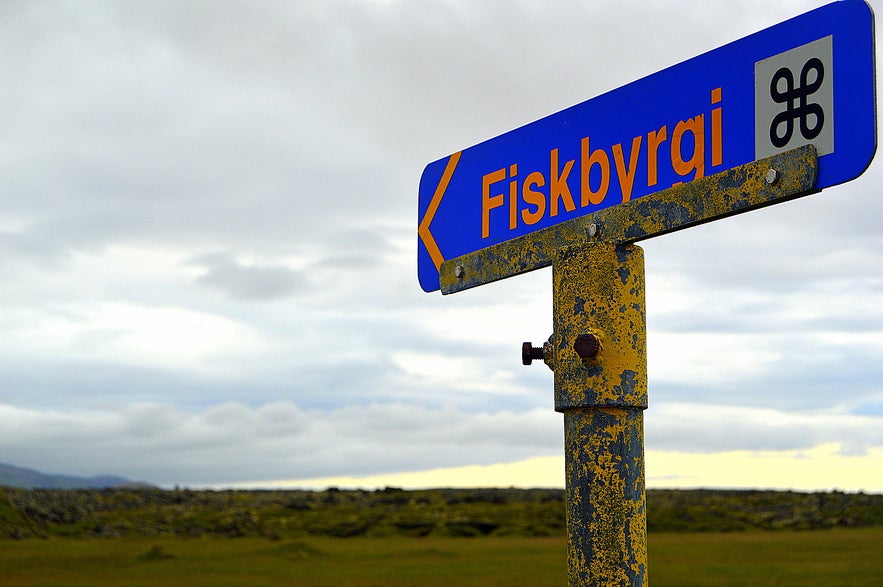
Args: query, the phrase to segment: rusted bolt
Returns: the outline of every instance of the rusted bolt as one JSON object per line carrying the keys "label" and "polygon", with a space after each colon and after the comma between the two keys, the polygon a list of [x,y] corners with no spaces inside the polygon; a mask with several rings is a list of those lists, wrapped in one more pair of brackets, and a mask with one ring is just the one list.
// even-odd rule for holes
{"label": "rusted bolt", "polygon": [[600,341],[592,334],[579,334],[574,342],[573,347],[578,356],[583,359],[592,359],[597,355],[601,348]]}
{"label": "rusted bolt", "polygon": [[544,360],[544,351],[543,347],[533,347],[532,342],[524,342],[522,346],[522,364],[526,366],[530,366],[533,360]]}
{"label": "rusted bolt", "polygon": [[779,177],[779,173],[775,168],[770,168],[767,172],[765,178],[765,182],[769,185],[775,184]]}
{"label": "rusted bolt", "polygon": [[464,277],[465,271],[464,267],[461,265],[457,265],[454,270],[454,274],[456,278],[460,279]]}

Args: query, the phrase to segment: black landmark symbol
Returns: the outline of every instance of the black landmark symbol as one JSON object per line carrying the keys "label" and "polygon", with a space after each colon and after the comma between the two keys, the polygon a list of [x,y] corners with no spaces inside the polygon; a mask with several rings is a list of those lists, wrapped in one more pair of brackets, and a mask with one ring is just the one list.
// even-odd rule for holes
{"label": "black landmark symbol", "polygon": [[[780,68],[774,75],[770,84],[770,96],[777,103],[786,103],[786,109],[773,118],[769,133],[772,144],[779,149],[785,146],[791,141],[794,130],[794,121],[799,118],[800,134],[807,140],[812,140],[820,134],[825,120],[823,108],[818,103],[809,103],[807,98],[821,88],[824,77],[824,65],[819,58],[811,58],[803,66],[800,73],[800,85],[795,87],[794,73],[787,67]],[[781,92],[778,85],[782,80],[786,88]],[[815,78],[811,83],[808,79],[814,71]],[[810,127],[810,118],[814,118],[814,124]],[[779,133],[784,124],[784,133]]]}

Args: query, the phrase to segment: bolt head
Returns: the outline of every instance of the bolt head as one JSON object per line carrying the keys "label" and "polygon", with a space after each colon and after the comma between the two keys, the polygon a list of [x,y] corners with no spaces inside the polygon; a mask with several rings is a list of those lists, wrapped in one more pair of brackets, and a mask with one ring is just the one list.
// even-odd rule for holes
{"label": "bolt head", "polygon": [[593,237],[597,236],[599,232],[599,228],[597,224],[595,223],[591,223],[589,227],[589,237]]}
{"label": "bolt head", "polygon": [[461,265],[457,265],[455,268],[454,273],[455,277],[459,279],[463,277],[465,273],[465,268]]}
{"label": "bolt head", "polygon": [[531,365],[533,359],[531,355],[532,346],[532,342],[524,342],[522,346],[522,364],[526,366]]}
{"label": "bolt head", "polygon": [[779,176],[779,172],[775,169],[772,168],[767,171],[765,178],[765,182],[769,185],[773,185],[777,181]]}
{"label": "bolt head", "polygon": [[573,347],[578,356],[583,359],[591,359],[597,356],[598,353],[601,349],[601,344],[597,337],[592,334],[579,334],[574,342]]}

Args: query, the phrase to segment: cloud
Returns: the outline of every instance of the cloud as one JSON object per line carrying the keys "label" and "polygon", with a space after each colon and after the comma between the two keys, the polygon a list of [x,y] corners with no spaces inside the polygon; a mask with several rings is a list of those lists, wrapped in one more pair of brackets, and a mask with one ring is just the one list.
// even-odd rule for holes
{"label": "cloud", "polygon": [[791,411],[728,405],[711,405],[703,403],[682,403],[672,402],[653,405],[645,414],[647,446],[654,449],[691,453],[713,453],[737,450],[750,451],[773,451],[808,450],[823,444],[839,443],[842,454],[856,454],[871,446],[883,447],[883,434],[881,417],[843,413],[832,410],[820,411]]}
{"label": "cloud", "polygon": [[220,317],[187,310],[177,307],[143,306],[126,303],[100,303],[87,306],[69,305],[64,312],[44,316],[27,330],[23,330],[5,338],[2,344],[8,359],[30,361],[31,354],[51,354],[65,357],[69,360],[114,362],[134,366],[162,366],[168,368],[223,370],[217,359],[227,354],[249,351],[259,344],[249,327]]}
{"label": "cloud", "polygon": [[[260,481],[415,471],[464,465],[485,465],[562,454],[562,417],[550,409],[485,412],[466,411],[453,407],[430,408],[411,403],[372,404],[326,410],[304,409],[292,402],[281,401],[254,407],[231,401],[188,413],[170,404],[130,404],[119,410],[79,410],[27,409],[5,404],[0,405],[0,440],[5,448],[4,458],[11,462],[23,462],[43,470],[85,474],[111,472],[166,485],[179,484],[197,486],[231,482],[240,479]],[[882,418],[825,412],[797,413],[739,407],[718,407],[699,404],[662,404],[645,413],[648,451],[700,452],[812,450],[816,446],[837,442],[844,454],[860,454],[869,447],[883,447]]]}
{"label": "cloud", "polygon": [[[428,162],[826,2],[747,2],[732,10],[702,2],[621,3],[401,2],[181,2],[60,4],[38,0],[0,5],[0,202],[0,331],[0,393],[4,459],[54,472],[119,473],[168,484],[338,475],[505,462],[560,451],[560,417],[553,413],[553,374],[543,366],[523,368],[518,357],[522,341],[544,342],[552,330],[551,274],[547,269],[452,296],[424,295],[416,282],[416,183]],[[651,411],[647,412],[648,440],[686,451],[700,439],[715,451],[836,441],[856,452],[875,443],[881,400],[883,234],[880,168],[873,166],[862,179],[820,194],[646,242]],[[712,424],[685,422],[680,409],[701,411]]]}
{"label": "cloud", "polygon": [[11,462],[25,462],[47,471],[87,472],[99,465],[129,477],[165,484],[202,485],[230,481],[237,477],[252,479],[296,478],[345,473],[367,473],[377,469],[391,471],[423,467],[450,466],[464,461],[484,464],[503,460],[513,453],[535,455],[555,449],[558,431],[554,412],[500,413],[469,413],[450,408],[432,410],[421,406],[396,403],[322,411],[305,410],[290,402],[278,402],[254,408],[230,401],[196,413],[186,413],[167,404],[133,404],[120,411],[66,411],[25,409],[0,404],[4,458]]}
{"label": "cloud", "polygon": [[217,253],[203,256],[193,260],[192,264],[203,268],[205,272],[196,279],[199,283],[223,290],[231,299],[247,301],[273,300],[288,297],[306,286],[306,280],[301,274],[285,266],[268,266],[244,264],[229,255]]}
{"label": "cloud", "polygon": [[[829,443],[807,450],[730,451],[722,453],[686,453],[651,449],[645,452],[647,489],[672,488],[766,488],[802,491],[883,491],[881,480],[869,472],[878,470],[883,464],[883,448],[875,447],[861,455],[844,456],[838,443]],[[433,469],[421,471],[354,476],[343,476],[294,480],[290,479],[266,481],[256,484],[248,482],[233,483],[233,487],[311,488],[321,490],[329,487],[366,488],[401,487],[411,489],[447,487],[563,487],[565,466],[563,455],[531,458],[512,462]]]}

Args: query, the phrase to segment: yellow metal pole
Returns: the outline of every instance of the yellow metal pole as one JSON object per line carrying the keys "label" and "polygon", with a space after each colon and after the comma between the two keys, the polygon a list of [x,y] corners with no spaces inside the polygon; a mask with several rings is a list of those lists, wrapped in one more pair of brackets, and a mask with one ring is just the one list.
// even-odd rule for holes
{"label": "yellow metal pole", "polygon": [[643,411],[647,406],[646,334],[643,250],[637,246],[597,242],[562,248],[553,259],[554,331],[551,362],[555,373],[555,409],[564,414],[568,553],[568,574],[570,586],[635,586],[647,584],[646,509],[644,462]]}
{"label": "yellow metal pole", "polygon": [[643,251],[634,242],[814,193],[819,167],[816,148],[807,145],[565,222],[441,263],[438,283],[443,294],[450,294],[547,266],[553,265],[554,334],[542,348],[524,343],[521,356],[525,365],[542,358],[555,372],[555,409],[564,414],[569,582],[573,586],[647,585],[646,510],[644,462],[643,411],[647,406],[646,334]]}

